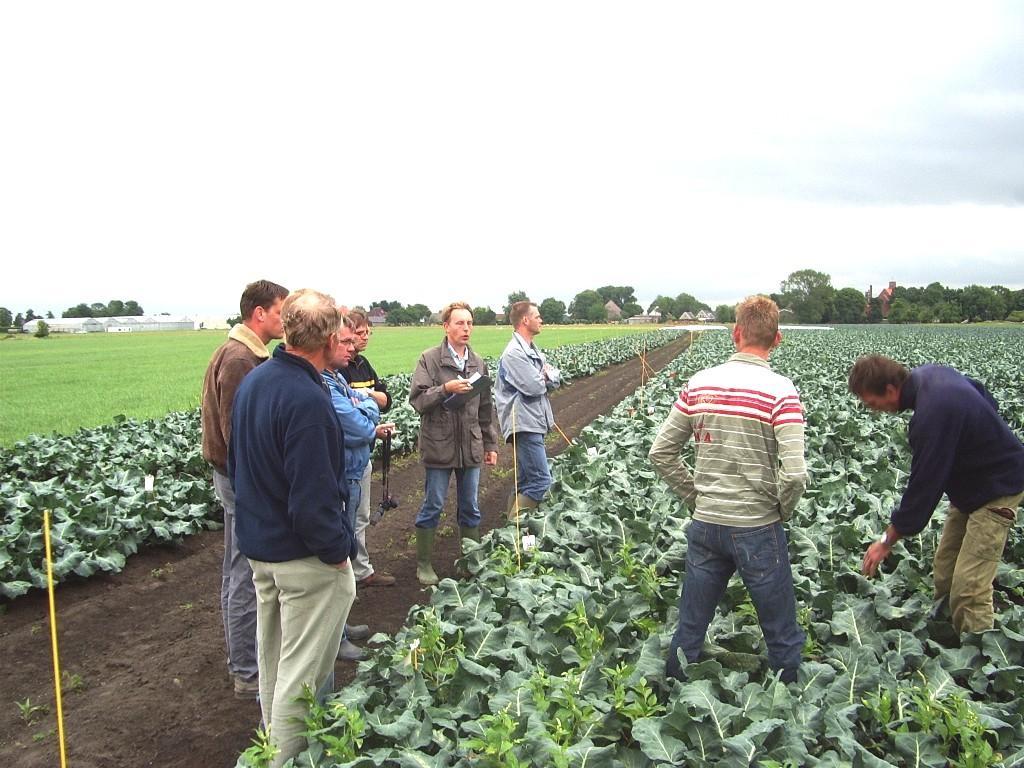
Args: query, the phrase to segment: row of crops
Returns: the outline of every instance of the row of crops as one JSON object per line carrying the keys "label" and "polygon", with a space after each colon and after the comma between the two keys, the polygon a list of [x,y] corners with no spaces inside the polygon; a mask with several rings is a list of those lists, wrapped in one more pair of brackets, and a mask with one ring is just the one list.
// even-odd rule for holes
{"label": "row of crops", "polygon": [[[186,535],[220,526],[221,512],[212,490],[210,471],[201,454],[199,410],[172,413],[162,419],[142,421],[120,418],[110,425],[81,430],[70,436],[32,436],[0,452],[0,597],[13,598],[45,585],[44,546],[42,526],[43,509],[53,510],[54,576],[60,581],[72,575],[87,577],[98,571],[119,572],[127,558],[145,543],[175,540]],[[607,365],[625,360],[675,339],[679,333],[663,330],[563,347],[548,352],[567,380],[586,376]],[[408,402],[409,374],[401,374],[385,379],[396,403],[389,416],[399,427],[393,450],[406,453],[414,448],[419,421]],[[151,477],[152,489],[147,491],[146,476]]]}
{"label": "row of crops", "polygon": [[[884,527],[908,472],[905,416],[870,415],[845,391],[846,372],[858,353],[883,352],[913,364],[944,361],[986,382],[1019,435],[1024,433],[1020,332],[921,329],[790,333],[772,363],[800,387],[806,408],[810,489],[788,525],[800,622],[809,635],[797,683],[784,685],[766,669],[764,641],[742,584],[734,579],[709,630],[709,660],[685,667],[686,682],[665,678],[664,662],[676,616],[688,516],[652,470],[646,456],[654,434],[689,374],[729,356],[727,335],[708,334],[646,387],[596,422],[553,465],[555,481],[549,502],[515,527],[497,529],[463,557],[471,579],[440,582],[428,605],[415,607],[397,637],[376,636],[377,652],[361,665],[355,681],[322,704],[312,704],[306,723],[312,744],[295,766],[587,766],[944,766],[1019,765],[1024,759],[1024,552],[1024,540],[1015,528],[998,579],[996,630],[958,638],[945,618],[931,618],[931,558],[941,525],[942,510],[921,535],[899,542],[881,577],[870,581],[859,574],[863,551]],[[523,552],[520,533],[536,536],[536,548]],[[240,757],[239,765],[258,764],[256,747]]]}

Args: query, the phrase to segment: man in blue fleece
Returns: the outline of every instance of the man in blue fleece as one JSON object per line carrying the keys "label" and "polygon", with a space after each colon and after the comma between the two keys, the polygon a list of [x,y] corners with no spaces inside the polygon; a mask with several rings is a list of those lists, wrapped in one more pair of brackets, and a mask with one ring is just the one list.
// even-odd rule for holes
{"label": "man in blue fleece", "polygon": [[999,414],[996,402],[982,384],[942,365],[926,365],[911,370],[881,354],[860,357],[849,372],[849,389],[870,409],[886,412],[914,410],[908,433],[913,457],[907,487],[886,531],[866,551],[861,570],[872,576],[898,539],[922,531],[944,492],[951,502],[940,541],[934,556],[934,579],[937,599],[948,598],[954,626],[959,632],[979,632],[993,627],[993,580],[1024,492],[1024,445]]}
{"label": "man in blue fleece", "polygon": [[281,314],[286,345],[277,346],[271,358],[245,377],[234,399],[227,468],[236,496],[236,533],[239,549],[250,560],[257,599],[257,646],[261,708],[271,741],[278,751],[271,765],[279,767],[306,747],[302,719],[306,710],[299,700],[305,685],[323,696],[333,688],[333,670],[343,628],[355,596],[355,581],[348,559],[355,553],[352,526],[344,508],[347,498],[344,456],[344,437],[321,374],[336,350],[339,319],[333,298],[306,288],[287,296]]}

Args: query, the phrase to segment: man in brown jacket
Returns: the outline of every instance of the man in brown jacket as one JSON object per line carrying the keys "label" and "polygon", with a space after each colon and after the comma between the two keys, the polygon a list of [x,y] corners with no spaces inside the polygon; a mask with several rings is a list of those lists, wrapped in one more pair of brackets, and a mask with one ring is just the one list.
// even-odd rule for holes
{"label": "man in brown jacket", "polygon": [[417,537],[417,579],[425,586],[439,583],[432,566],[434,537],[446,496],[452,471],[456,473],[458,517],[461,537],[479,540],[480,512],[477,499],[481,463],[491,466],[497,464],[497,441],[494,411],[489,380],[485,380],[475,388],[471,382],[475,374],[485,378],[488,372],[482,358],[468,347],[473,327],[472,311],[467,303],[457,302],[444,307],[441,317],[446,337],[439,346],[425,351],[419,358],[410,387],[410,403],[421,416],[419,443],[420,459],[425,466],[425,485],[424,500],[415,522]]}
{"label": "man in brown jacket", "polygon": [[202,446],[204,458],[212,465],[214,490],[224,509],[224,528],[225,544],[222,570],[221,601],[229,671],[234,681],[235,694],[240,698],[255,698],[259,693],[256,648],[256,600],[251,568],[246,557],[239,552],[234,536],[235,496],[227,474],[227,449],[230,438],[232,407],[236,392],[244,377],[270,355],[265,344],[282,337],[281,307],[288,292],[284,287],[261,279],[246,286],[240,301],[241,323],[232,327],[227,339],[214,354],[205,375],[202,402]]}

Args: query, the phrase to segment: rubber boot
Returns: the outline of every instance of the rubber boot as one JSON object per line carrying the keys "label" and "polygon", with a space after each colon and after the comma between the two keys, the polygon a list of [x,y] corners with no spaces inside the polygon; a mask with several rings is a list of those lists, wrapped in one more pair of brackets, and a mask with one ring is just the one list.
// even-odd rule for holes
{"label": "rubber boot", "polygon": [[540,503],[527,495],[523,494],[517,494],[512,497],[507,514],[507,518],[510,522],[514,522],[516,518],[516,509],[517,503],[520,515],[526,510],[538,508]]}
{"label": "rubber boot", "polygon": [[460,535],[462,540],[468,539],[480,543],[481,537],[480,531],[478,526],[460,526]]}
{"label": "rubber boot", "polygon": [[432,586],[437,585],[439,580],[432,566],[432,558],[436,528],[423,528],[417,527],[417,566],[416,573],[419,583],[424,586]]}

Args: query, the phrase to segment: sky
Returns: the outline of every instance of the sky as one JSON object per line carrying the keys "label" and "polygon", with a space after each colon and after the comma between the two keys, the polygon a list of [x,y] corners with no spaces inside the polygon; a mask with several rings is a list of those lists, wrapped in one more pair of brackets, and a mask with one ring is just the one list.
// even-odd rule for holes
{"label": "sky", "polygon": [[148,313],[233,314],[245,283],[263,277],[293,288],[318,287],[348,306],[386,299],[438,307],[454,299],[499,310],[512,290],[570,302],[576,292],[605,285],[632,285],[644,308],[659,294],[691,293],[712,306],[775,290],[790,272],[808,267],[829,273],[836,288],[924,284],[1024,286],[1024,3],[804,3],[446,2],[92,2],[0,3],[0,306],[57,315],[74,304],[136,299]]}

